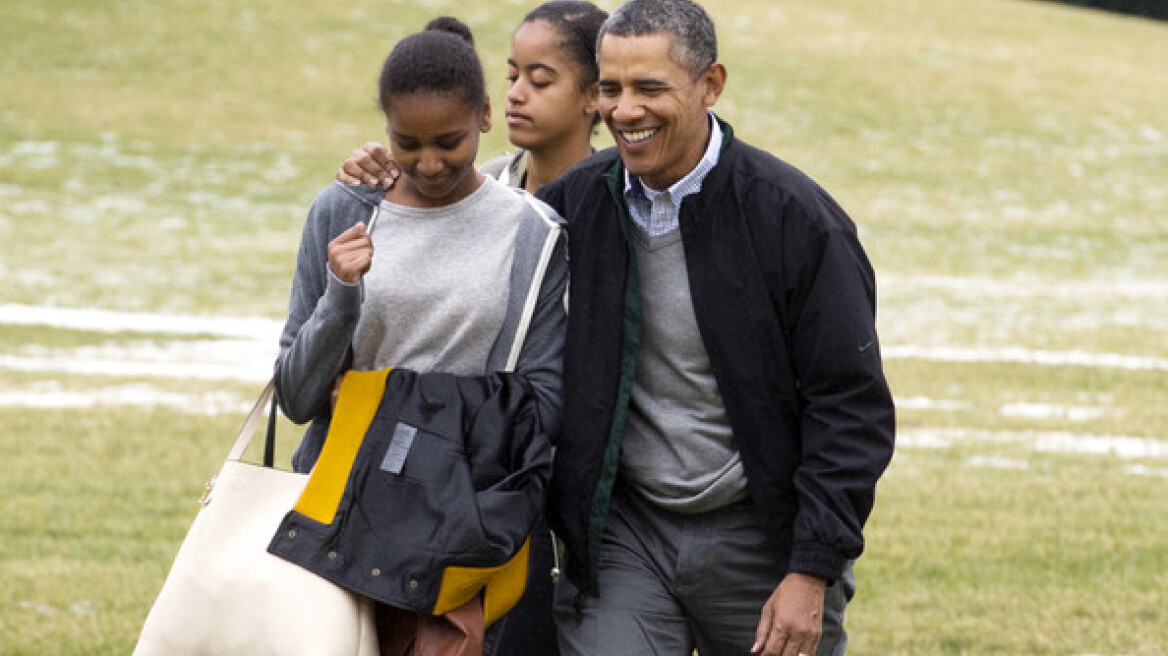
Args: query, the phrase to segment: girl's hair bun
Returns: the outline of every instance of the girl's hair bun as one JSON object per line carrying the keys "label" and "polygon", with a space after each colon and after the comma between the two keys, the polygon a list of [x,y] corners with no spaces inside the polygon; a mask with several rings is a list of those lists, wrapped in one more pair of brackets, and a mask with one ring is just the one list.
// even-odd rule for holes
{"label": "girl's hair bun", "polygon": [[439,16],[428,22],[424,29],[428,30],[441,31],[453,34],[463,39],[473,47],[475,45],[473,35],[469,27],[464,23],[458,19],[451,16]]}

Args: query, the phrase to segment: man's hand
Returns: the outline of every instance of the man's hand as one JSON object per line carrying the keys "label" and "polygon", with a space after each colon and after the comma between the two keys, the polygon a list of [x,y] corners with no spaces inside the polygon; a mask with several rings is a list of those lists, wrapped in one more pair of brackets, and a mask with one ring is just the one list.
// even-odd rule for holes
{"label": "man's hand", "polygon": [[752,653],[767,656],[814,656],[821,635],[826,582],[819,578],[801,573],[789,573],[783,579],[763,608]]}
{"label": "man's hand", "polygon": [[361,149],[355,150],[343,164],[336,177],[339,182],[353,185],[364,184],[371,186],[381,185],[388,189],[392,188],[400,173],[392,154],[382,145],[376,142],[367,142]]}
{"label": "man's hand", "polygon": [[373,252],[373,247],[371,239],[367,233],[363,222],[359,222],[332,240],[328,246],[328,259],[330,270],[338,279],[347,284],[356,284],[371,267]]}

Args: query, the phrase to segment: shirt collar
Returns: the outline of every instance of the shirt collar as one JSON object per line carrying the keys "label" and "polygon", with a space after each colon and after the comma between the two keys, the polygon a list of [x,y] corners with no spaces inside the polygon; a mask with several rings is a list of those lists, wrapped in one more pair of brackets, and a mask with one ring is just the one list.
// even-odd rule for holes
{"label": "shirt collar", "polygon": [[666,193],[677,202],[687,196],[700,190],[703,181],[719,160],[723,138],[723,132],[712,112],[708,112],[708,119],[710,127],[710,134],[706,150],[698,164],[684,177],[664,191],[657,191],[645,186],[638,176],[633,176],[625,168],[625,194],[627,198],[635,198],[651,201],[661,194]]}

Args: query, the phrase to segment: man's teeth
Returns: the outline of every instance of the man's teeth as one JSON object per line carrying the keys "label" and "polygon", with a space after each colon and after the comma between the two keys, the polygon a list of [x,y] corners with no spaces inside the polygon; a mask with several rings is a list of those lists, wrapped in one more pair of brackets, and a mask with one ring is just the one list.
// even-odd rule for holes
{"label": "man's teeth", "polygon": [[658,129],[649,129],[651,130],[646,130],[631,132],[627,131],[623,133],[625,140],[631,143],[637,143],[649,139],[657,133]]}

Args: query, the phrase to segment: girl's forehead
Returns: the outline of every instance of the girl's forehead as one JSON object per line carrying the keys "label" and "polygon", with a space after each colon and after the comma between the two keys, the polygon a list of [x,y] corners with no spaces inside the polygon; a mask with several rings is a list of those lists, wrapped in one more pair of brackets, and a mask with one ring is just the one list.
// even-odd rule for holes
{"label": "girl's forehead", "polygon": [[524,69],[546,68],[554,70],[558,74],[576,78],[584,76],[583,64],[576,61],[571,53],[568,38],[559,27],[543,19],[535,19],[520,26],[513,36],[509,64]]}
{"label": "girl's forehead", "polygon": [[534,54],[544,57],[566,58],[565,46],[566,48],[565,38],[556,27],[546,21],[538,20],[525,23],[516,31],[512,39],[512,56],[514,57],[518,54]]}
{"label": "girl's forehead", "polygon": [[414,92],[395,94],[388,99],[387,114],[391,119],[396,115],[419,114],[427,114],[438,115],[447,118],[463,115],[473,116],[480,111],[481,105],[469,101],[461,90],[440,91],[426,90],[422,90]]}
{"label": "girl's forehead", "polygon": [[476,131],[482,112],[461,99],[438,96],[431,94],[408,94],[392,100],[386,113],[387,121],[387,132],[393,134],[421,139],[442,137],[454,133]]}
{"label": "girl's forehead", "polygon": [[540,18],[522,23],[516,30],[513,36],[513,41],[522,39],[530,41],[541,40],[546,40],[557,41],[562,40],[564,36],[558,26],[547,20]]}

